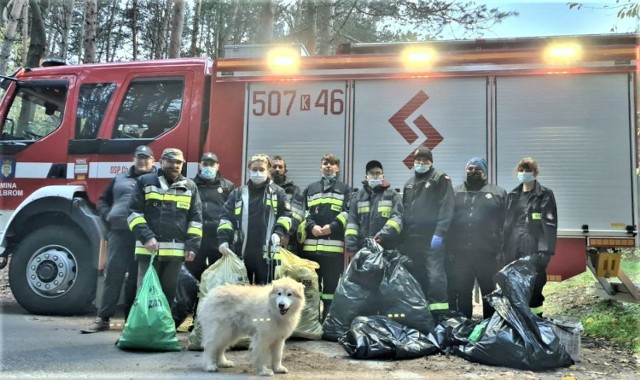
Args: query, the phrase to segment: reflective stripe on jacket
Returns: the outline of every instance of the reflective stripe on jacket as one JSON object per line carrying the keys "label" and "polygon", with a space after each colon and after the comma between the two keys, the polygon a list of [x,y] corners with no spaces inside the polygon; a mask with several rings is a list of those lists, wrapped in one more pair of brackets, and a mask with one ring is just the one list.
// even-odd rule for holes
{"label": "reflective stripe on jacket", "polygon": [[[192,251],[197,253],[200,246],[202,235],[202,221],[201,202],[197,188],[193,181],[180,175],[170,186],[166,180],[161,170],[157,172],[144,175],[138,178],[129,206],[130,215],[127,219],[130,228],[134,233],[138,241],[143,244],[153,238],[157,240],[159,244],[176,243],[184,244],[181,260],[183,259],[185,250]],[[158,255],[161,260],[168,258],[178,258],[172,253],[166,256],[159,251]]]}
{"label": "reflective stripe on jacket", "polygon": [[[306,238],[304,241],[303,251],[308,253],[315,252],[343,253],[344,241],[344,234],[347,223],[350,194],[350,190],[348,186],[342,182],[335,180],[325,185],[322,179],[309,185],[304,192],[303,197],[305,216],[304,225],[299,228],[305,228]],[[330,224],[331,232],[330,236],[315,237],[311,232],[316,225],[322,226]]]}
{"label": "reflective stripe on jacket", "polygon": [[345,245],[347,252],[356,252],[364,246],[364,242],[367,237],[379,237],[386,249],[392,249],[396,247],[398,238],[402,228],[402,216],[403,208],[401,196],[391,187],[387,181],[372,190],[364,180],[363,187],[351,201],[347,226],[345,234]]}

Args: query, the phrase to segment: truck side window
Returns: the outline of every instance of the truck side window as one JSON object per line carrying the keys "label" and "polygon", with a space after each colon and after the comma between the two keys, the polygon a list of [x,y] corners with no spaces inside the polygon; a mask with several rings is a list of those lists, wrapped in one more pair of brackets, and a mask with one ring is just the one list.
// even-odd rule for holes
{"label": "truck side window", "polygon": [[82,85],[79,94],[76,121],[75,139],[96,139],[104,116],[109,102],[116,88],[115,83],[92,83]]}
{"label": "truck side window", "polygon": [[184,91],[184,78],[170,77],[172,78],[143,78],[133,80],[128,88],[117,118],[113,138],[153,138],[162,134],[176,126],[180,118]]}
{"label": "truck side window", "polygon": [[54,132],[60,125],[63,117],[68,85],[67,81],[55,80],[40,80],[38,81],[29,81],[17,82],[17,88],[6,117],[2,125],[2,132],[0,140],[19,140],[34,141],[42,138]]}

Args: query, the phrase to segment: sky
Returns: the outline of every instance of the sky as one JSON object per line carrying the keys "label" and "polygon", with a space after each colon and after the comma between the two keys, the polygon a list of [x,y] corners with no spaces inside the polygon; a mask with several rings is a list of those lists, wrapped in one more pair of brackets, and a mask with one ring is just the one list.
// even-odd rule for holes
{"label": "sky", "polygon": [[[580,9],[570,9],[566,4],[570,1],[546,0],[533,1],[517,0],[476,0],[476,4],[486,4],[504,11],[511,10],[519,12],[519,16],[511,17],[502,23],[494,26],[481,37],[486,38],[499,38],[566,35],[596,34],[611,33],[611,28],[617,25],[617,33],[633,33],[640,25],[640,20],[626,19],[621,20],[616,17],[617,10],[611,9],[601,9],[606,5],[615,7],[615,0],[603,1],[595,1],[583,2],[584,6]],[[454,33],[444,37],[444,39],[455,38]],[[620,0],[622,4],[628,0]]]}

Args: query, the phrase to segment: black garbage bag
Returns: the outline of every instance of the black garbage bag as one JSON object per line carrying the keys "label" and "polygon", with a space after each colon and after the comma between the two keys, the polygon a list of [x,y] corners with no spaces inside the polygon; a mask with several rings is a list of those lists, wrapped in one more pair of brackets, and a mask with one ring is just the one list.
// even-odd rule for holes
{"label": "black garbage bag", "polygon": [[548,322],[532,313],[529,308],[529,301],[533,286],[535,257],[525,257],[505,266],[495,277],[499,288],[486,297],[496,311],[486,324],[483,331],[474,331],[476,336],[466,344],[454,348],[455,354],[474,362],[485,364],[537,371],[569,366],[574,363]]}
{"label": "black garbage bag", "polygon": [[377,314],[379,304],[374,300],[379,299],[379,289],[385,267],[384,250],[371,239],[367,239],[367,246],[359,251],[352,260],[347,269],[339,281],[327,316],[323,324],[323,340],[337,341],[345,332],[349,330],[354,317]]}
{"label": "black garbage bag", "polygon": [[426,335],[433,331],[435,324],[434,319],[430,311],[428,303],[419,283],[406,269],[406,264],[411,260],[397,251],[385,251],[385,259],[389,262],[385,271],[379,288],[382,296],[382,305],[380,313],[406,326],[417,330]]}
{"label": "black garbage bag", "polygon": [[196,301],[199,288],[199,283],[183,264],[179,274],[177,285],[175,298],[171,306],[171,311],[176,327],[181,325],[190,313],[192,313]]}
{"label": "black garbage bag", "polygon": [[453,353],[453,347],[459,345],[468,343],[470,335],[475,331],[477,331],[476,326],[485,321],[475,321],[458,312],[450,312],[450,315],[445,319],[440,322],[428,336],[429,340],[445,354],[449,354]]}
{"label": "black garbage bag", "polygon": [[339,339],[339,343],[352,358],[361,359],[412,359],[434,354],[438,352],[438,348],[431,343],[425,335],[416,330],[400,324],[381,315],[355,318],[350,329]]}

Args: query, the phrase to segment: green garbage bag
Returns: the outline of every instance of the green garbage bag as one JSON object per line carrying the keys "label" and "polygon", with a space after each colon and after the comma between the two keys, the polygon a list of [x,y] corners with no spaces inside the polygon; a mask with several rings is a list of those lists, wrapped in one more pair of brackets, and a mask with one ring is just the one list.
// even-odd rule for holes
{"label": "green garbage bag", "polygon": [[[208,267],[201,276],[200,287],[198,297],[202,300],[210,290],[226,284],[249,284],[247,271],[244,262],[236,254],[229,254],[222,257]],[[188,337],[187,346],[187,350],[198,351],[202,351],[202,329],[196,315],[194,323],[194,328]],[[245,348],[249,346],[250,339],[241,339],[233,348]]]}
{"label": "green garbage bag", "polygon": [[177,339],[175,325],[169,304],[162,290],[159,279],[153,264],[155,254],[151,256],[150,264],[129,314],[121,336],[116,343],[117,347],[124,349],[158,351],[180,351],[181,347]]}

